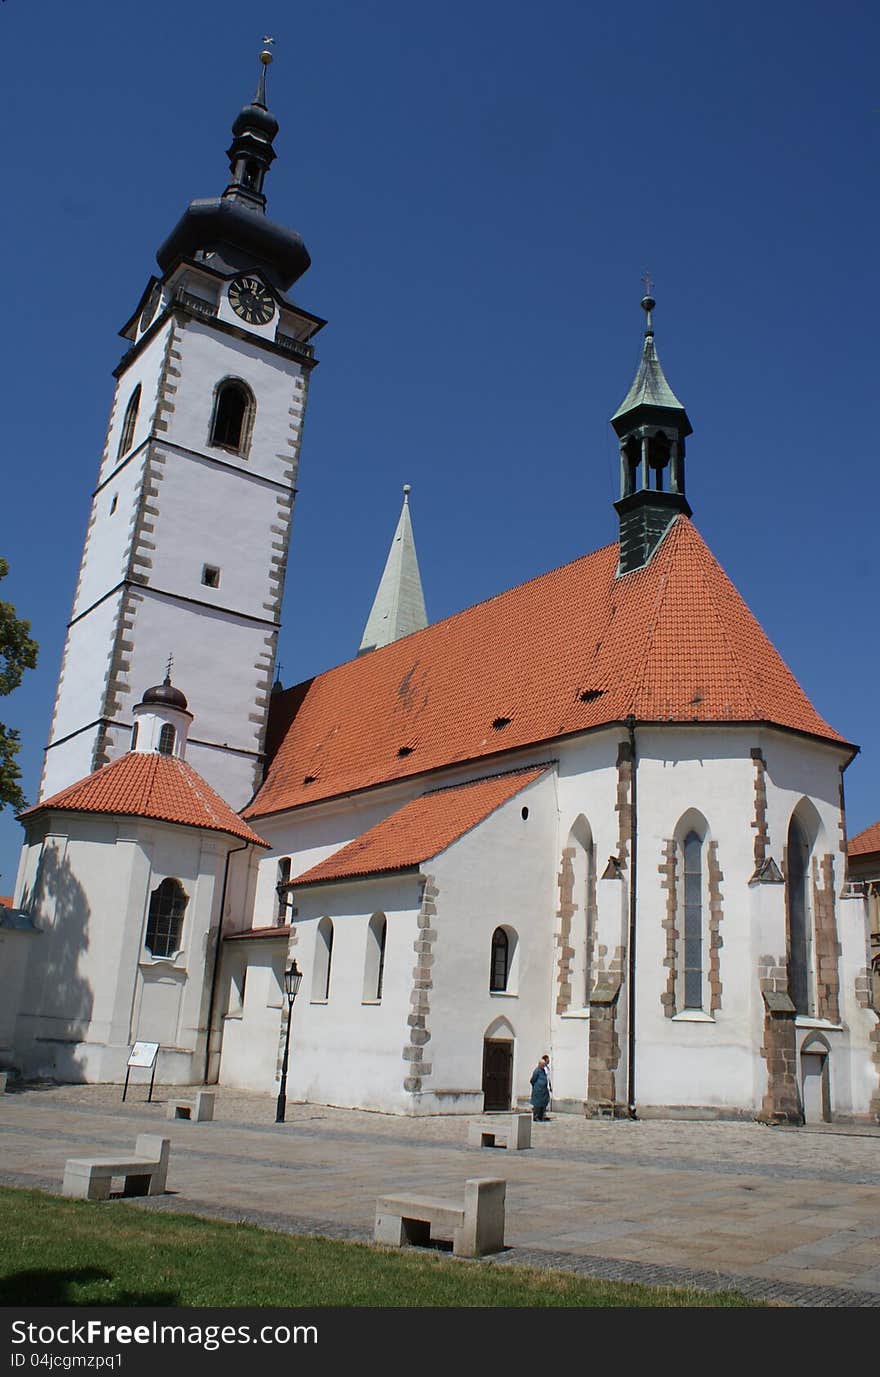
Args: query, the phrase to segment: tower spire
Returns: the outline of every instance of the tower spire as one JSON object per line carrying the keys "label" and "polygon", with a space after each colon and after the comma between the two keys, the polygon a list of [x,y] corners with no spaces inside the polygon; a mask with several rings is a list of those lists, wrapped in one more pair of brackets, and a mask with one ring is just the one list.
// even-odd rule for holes
{"label": "tower spire", "polygon": [[[685,494],[685,438],[693,432],[685,408],[671,388],[665,376],[655,346],[653,316],[656,301],[650,291],[650,277],[645,276],[646,290],[640,305],[645,313],[644,341],[640,361],[631,388],[610,421],[620,441],[621,496],[614,506],[620,518],[620,558],[618,575],[646,565],[677,514],[692,515]],[[668,473],[668,490],[664,485]]]}
{"label": "tower spire", "polygon": [[403,486],[403,504],[380,583],[366,624],[358,654],[384,646],[425,627],[428,623],[415,546],[409,504],[410,484]]}
{"label": "tower spire", "polygon": [[266,36],[259,58],[261,66],[257,90],[252,102],[242,108],[232,127],[233,141],[227,151],[232,177],[223,198],[240,202],[254,209],[265,211],[266,199],[262,189],[265,176],[276,156],[272,143],[280,125],[268,109],[266,102],[266,72],[273,61],[272,38]]}

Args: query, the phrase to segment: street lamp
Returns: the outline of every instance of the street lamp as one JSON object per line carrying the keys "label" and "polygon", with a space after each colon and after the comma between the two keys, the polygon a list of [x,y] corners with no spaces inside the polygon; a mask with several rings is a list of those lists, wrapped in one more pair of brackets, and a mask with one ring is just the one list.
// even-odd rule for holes
{"label": "street lamp", "polygon": [[285,1122],[286,1100],[286,1089],[288,1065],[292,1008],[302,980],[302,974],[299,970],[294,960],[284,973],[284,990],[288,1003],[288,1011],[285,1044],[282,1064],[280,1089],[277,1101],[275,1123],[281,1123]]}

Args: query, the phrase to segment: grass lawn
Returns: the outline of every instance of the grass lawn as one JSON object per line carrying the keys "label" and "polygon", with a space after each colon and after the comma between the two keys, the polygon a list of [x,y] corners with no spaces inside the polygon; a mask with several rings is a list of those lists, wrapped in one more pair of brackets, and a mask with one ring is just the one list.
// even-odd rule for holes
{"label": "grass lawn", "polygon": [[562,1273],[456,1261],[435,1252],[377,1250],[364,1245],[283,1235],[245,1224],[236,1225],[144,1210],[118,1200],[97,1204],[67,1200],[33,1191],[0,1189],[0,1305],[328,1306],[607,1307],[741,1307],[755,1304],[741,1296],[593,1281]]}

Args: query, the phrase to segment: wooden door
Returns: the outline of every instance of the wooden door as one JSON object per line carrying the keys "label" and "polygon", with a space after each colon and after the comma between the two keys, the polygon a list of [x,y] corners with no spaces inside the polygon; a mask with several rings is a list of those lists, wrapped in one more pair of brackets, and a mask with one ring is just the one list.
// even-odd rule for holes
{"label": "wooden door", "polygon": [[513,1057],[513,1042],[508,1040],[499,1040],[485,1039],[484,1045],[482,1087],[484,1094],[484,1110],[509,1110],[511,1105]]}

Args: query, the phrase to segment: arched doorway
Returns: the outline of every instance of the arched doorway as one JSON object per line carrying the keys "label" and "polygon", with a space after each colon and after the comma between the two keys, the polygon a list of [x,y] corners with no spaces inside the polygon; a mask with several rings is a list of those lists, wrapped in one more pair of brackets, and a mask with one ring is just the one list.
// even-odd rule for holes
{"label": "arched doorway", "polygon": [[494,1020],[486,1031],[483,1042],[482,1085],[485,1111],[500,1110],[505,1111],[510,1110],[512,1101],[514,1037],[513,1030],[505,1018]]}

